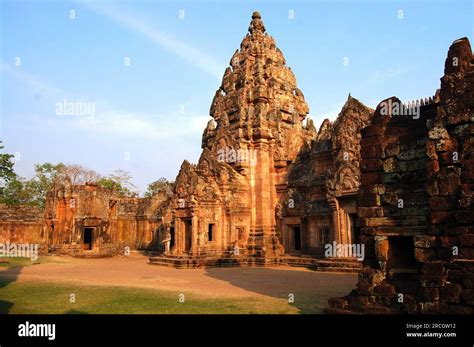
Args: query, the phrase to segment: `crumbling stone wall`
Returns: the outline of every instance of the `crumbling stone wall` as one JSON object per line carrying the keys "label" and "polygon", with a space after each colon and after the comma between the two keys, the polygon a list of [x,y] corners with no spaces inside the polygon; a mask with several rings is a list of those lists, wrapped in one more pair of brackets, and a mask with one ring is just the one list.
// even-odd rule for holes
{"label": "crumbling stone wall", "polygon": [[474,270],[473,235],[474,207],[472,203],[474,183],[473,176],[474,123],[473,102],[474,61],[468,40],[464,38],[454,42],[449,50],[440,89],[432,100],[426,100],[413,104],[420,107],[419,117],[382,112],[386,105],[399,103],[399,99],[391,98],[380,103],[375,113],[372,125],[362,131],[362,184],[358,200],[358,212],[361,240],[366,246],[365,268],[360,272],[357,287],[345,298],[334,298],[329,301],[328,313],[358,312],[363,313],[473,313],[473,296]]}
{"label": "crumbling stone wall", "polygon": [[[439,290],[439,299],[431,297],[432,309],[439,312],[474,313],[474,167],[474,59],[468,39],[464,38],[455,41],[450,48],[445,64],[445,73],[441,81],[440,104],[430,130],[427,152],[429,157],[429,187],[431,215],[430,222],[430,234],[434,236],[439,246],[437,257],[438,261],[422,269],[429,277],[425,279],[427,283],[435,283]],[[427,271],[436,265],[437,272]]]}

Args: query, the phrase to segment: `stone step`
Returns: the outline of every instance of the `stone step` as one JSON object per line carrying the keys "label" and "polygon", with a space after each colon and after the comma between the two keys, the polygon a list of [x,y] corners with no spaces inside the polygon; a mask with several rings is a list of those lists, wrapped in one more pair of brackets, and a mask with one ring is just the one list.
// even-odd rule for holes
{"label": "stone step", "polygon": [[339,267],[324,267],[326,268],[323,268],[313,269],[318,272],[330,272],[349,273],[357,273],[361,270],[357,268]]}

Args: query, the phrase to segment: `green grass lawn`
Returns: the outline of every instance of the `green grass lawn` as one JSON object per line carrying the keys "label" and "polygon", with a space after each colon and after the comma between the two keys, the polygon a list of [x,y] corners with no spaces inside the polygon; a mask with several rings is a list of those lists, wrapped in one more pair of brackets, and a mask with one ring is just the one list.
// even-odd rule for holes
{"label": "green grass lawn", "polygon": [[[149,313],[158,314],[185,314],[189,313],[210,314],[276,313],[299,313],[299,308],[290,305],[285,299],[269,298],[225,299],[214,299],[191,294],[185,294],[185,303],[179,302],[179,293],[167,292],[149,289],[118,287],[89,286],[43,283],[7,283],[0,278],[0,313],[19,313],[34,314],[49,313],[118,314],[145,314]],[[70,303],[70,294],[75,294],[75,303]]]}
{"label": "green grass lawn", "polygon": [[8,267],[6,268],[21,266],[25,266],[32,265],[33,262],[32,262],[30,258],[19,258],[13,257],[11,258],[0,258],[0,268]]}
{"label": "green grass lawn", "polygon": [[[165,291],[152,289],[112,286],[99,286],[29,281],[20,283],[0,275],[0,314],[41,314],[45,313],[60,314],[191,314],[280,314],[321,313],[325,303],[321,303],[320,308],[314,301],[314,297],[305,297],[299,296],[298,305],[290,304],[286,298],[266,297],[252,297],[239,299],[227,298],[212,298],[196,294],[185,293],[185,303],[179,302],[179,292]],[[0,267],[13,272],[18,267],[35,266],[29,258],[0,258]],[[62,263],[61,258],[51,257],[41,257],[36,261],[41,263],[56,262]],[[75,294],[75,303],[70,302],[70,294]]]}
{"label": "green grass lawn", "polygon": [[13,267],[34,265],[36,263],[63,263],[59,257],[45,256],[40,256],[37,260],[33,262],[30,258],[18,257],[14,257],[4,258],[0,257],[0,268],[9,268]]}

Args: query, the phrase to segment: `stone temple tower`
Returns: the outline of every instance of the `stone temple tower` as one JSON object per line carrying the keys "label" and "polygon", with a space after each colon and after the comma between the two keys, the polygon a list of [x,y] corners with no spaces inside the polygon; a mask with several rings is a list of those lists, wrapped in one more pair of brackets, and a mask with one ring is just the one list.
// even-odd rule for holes
{"label": "stone temple tower", "polygon": [[315,129],[310,118],[303,124],[309,110],[302,93],[297,87],[296,79],[292,71],[286,64],[284,56],[272,37],[268,35],[259,12],[254,12],[246,35],[230,60],[230,66],[226,68],[221,85],[217,90],[210,109],[211,120],[203,134],[202,149],[208,150],[222,162],[228,164],[245,179],[247,188],[247,203],[250,208],[249,231],[247,242],[248,255],[269,257],[280,256],[282,252],[276,220],[281,207],[279,203],[286,188],[286,178],[288,167],[297,156],[302,147],[315,137]]}

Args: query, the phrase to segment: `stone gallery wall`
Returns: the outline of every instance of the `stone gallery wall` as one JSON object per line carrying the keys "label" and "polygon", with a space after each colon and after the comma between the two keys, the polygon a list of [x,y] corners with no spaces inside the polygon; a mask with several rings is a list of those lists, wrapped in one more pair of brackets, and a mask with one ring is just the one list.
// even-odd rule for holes
{"label": "stone gallery wall", "polygon": [[3,204],[0,204],[0,243],[8,243],[6,242],[22,244],[43,244],[44,235],[43,230],[44,219],[42,211],[35,207],[29,206],[7,206]]}
{"label": "stone gallery wall", "polygon": [[95,184],[89,184],[66,187],[62,186],[55,187],[48,196],[46,207],[44,228],[47,232],[44,241],[52,251],[60,253],[75,254],[85,251],[92,251],[97,253],[112,254],[122,253],[127,250],[142,249],[159,249],[159,243],[157,239],[161,205],[167,198],[166,194],[159,194],[152,198],[124,198],[119,196],[114,192],[100,187]]}

